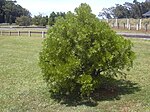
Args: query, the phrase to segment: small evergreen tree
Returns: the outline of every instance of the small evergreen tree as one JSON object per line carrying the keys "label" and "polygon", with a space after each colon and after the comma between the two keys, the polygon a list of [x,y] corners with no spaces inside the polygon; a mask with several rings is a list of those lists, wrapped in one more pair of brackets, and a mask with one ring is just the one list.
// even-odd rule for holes
{"label": "small evergreen tree", "polygon": [[95,15],[91,13],[91,9],[89,5],[85,4],[81,4],[78,8],[75,9],[75,13],[68,12],[64,18],[58,18],[54,26],[49,29],[47,38],[43,41],[43,48],[40,54],[40,66],[42,70],[44,78],[50,88],[52,95],[61,94],[65,95],[74,93],[80,96],[89,96],[96,89],[102,86],[103,78],[105,77],[114,78],[121,75],[124,75],[121,70],[132,67],[134,56],[134,52],[131,50],[132,44],[130,41],[117,34],[109,27],[107,23],[101,22],[99,20]]}

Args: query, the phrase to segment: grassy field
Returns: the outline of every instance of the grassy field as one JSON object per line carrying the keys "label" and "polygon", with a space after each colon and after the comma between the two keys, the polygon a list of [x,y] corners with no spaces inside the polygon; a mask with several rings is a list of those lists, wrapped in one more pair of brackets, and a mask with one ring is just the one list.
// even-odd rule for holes
{"label": "grassy field", "polygon": [[116,94],[106,95],[102,98],[97,99],[97,105],[91,105],[85,102],[75,104],[75,105],[66,102],[62,102],[58,103],[58,102],[50,98],[50,96],[45,83],[43,82],[41,71],[38,65],[38,61],[39,51],[41,50],[41,46],[42,38],[24,37],[12,37],[14,36],[8,37],[0,36],[0,112],[150,112],[150,41],[146,40],[136,39],[131,39],[134,44],[134,48],[133,48],[136,53],[137,59],[135,60],[134,67],[131,71],[126,74],[128,74],[127,79],[127,86],[123,86],[120,88],[120,92]]}
{"label": "grassy field", "polygon": [[139,34],[137,33],[142,34],[150,34],[150,30],[147,31],[143,30],[138,30],[138,31],[134,29],[133,31],[133,29],[131,30],[120,28],[121,29],[116,28],[112,28],[114,31],[124,33],[134,33]]}

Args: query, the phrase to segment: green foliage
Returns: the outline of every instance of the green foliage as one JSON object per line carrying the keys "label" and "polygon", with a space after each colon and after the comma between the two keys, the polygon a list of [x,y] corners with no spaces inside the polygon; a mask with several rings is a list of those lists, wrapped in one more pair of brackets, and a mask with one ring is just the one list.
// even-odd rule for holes
{"label": "green foliage", "polygon": [[63,12],[56,12],[58,13],[52,12],[49,17],[48,22],[49,25],[52,26],[55,24],[57,16],[58,17],[63,17],[64,18],[65,17],[65,13]]}
{"label": "green foliage", "polygon": [[103,11],[99,13],[99,16],[104,18],[104,17],[109,19],[110,17],[117,18],[143,18],[142,14],[143,14],[149,11],[150,7],[149,9],[150,5],[150,2],[146,2],[145,0],[145,2],[141,2],[141,3],[136,0],[133,0],[133,3],[126,2],[122,5],[118,4],[117,3],[115,7],[105,8],[102,10]]}
{"label": "green foliage", "polygon": [[46,26],[48,23],[48,16],[42,16],[42,14],[40,14],[38,15],[33,17],[32,19],[32,23],[35,25],[42,26]]}
{"label": "green foliage", "polygon": [[100,21],[95,15],[91,13],[91,9],[89,5],[85,4],[81,4],[78,8],[75,9],[75,13],[68,12],[65,18],[59,18],[56,22],[53,27],[49,29],[47,38],[43,41],[43,49],[40,53],[40,66],[42,70],[44,78],[50,88],[50,91],[54,94],[62,94],[66,95],[74,93],[81,96],[89,96],[96,89],[101,87],[103,82],[104,77],[112,78],[116,78],[118,76],[125,76],[121,70],[125,68],[129,69],[132,65],[134,57],[134,52],[131,50],[132,44],[130,41],[118,35],[113,31],[111,29],[106,23]]}
{"label": "green foliage", "polygon": [[31,23],[31,18],[26,16],[20,16],[22,17],[18,17],[16,20],[16,24],[20,26],[29,26]]}
{"label": "green foliage", "polygon": [[0,0],[0,23],[11,23],[9,24],[15,23],[17,17],[23,16],[27,16],[30,17],[30,12],[26,9],[17,4],[16,5],[16,1],[6,0]]}

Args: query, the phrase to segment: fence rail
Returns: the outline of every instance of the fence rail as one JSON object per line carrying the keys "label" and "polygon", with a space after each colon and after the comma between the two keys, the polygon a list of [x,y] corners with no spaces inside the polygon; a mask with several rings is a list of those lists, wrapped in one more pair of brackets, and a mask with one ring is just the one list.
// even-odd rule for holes
{"label": "fence rail", "polygon": [[[1,30],[3,31],[0,31],[0,35],[3,36],[3,35],[6,36],[25,36],[32,37],[30,36],[36,37],[40,37],[45,38],[45,36],[47,32],[43,31],[16,31],[18,32],[14,31],[7,31],[9,30],[5,31]],[[141,38],[150,39],[150,34],[144,34],[140,33],[142,34],[138,33],[118,33],[116,34],[121,35],[126,37]]]}
{"label": "fence rail", "polygon": [[6,36],[27,36],[31,37],[32,36],[36,36],[40,37],[45,38],[45,36],[47,32],[43,31],[7,31],[1,30],[0,33],[1,36],[5,35]]}
{"label": "fence rail", "polygon": [[129,18],[131,19],[104,19],[100,21],[106,21],[111,27],[119,29],[123,29],[134,30],[138,30],[136,31],[141,30],[150,31],[150,19],[149,18],[145,19],[135,19]]}

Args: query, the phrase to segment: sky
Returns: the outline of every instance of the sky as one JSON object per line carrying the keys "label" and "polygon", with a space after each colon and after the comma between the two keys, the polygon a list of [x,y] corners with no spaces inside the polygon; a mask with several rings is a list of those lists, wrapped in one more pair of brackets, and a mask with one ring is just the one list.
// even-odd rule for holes
{"label": "sky", "polygon": [[[96,15],[98,15],[100,11],[104,8],[106,8],[111,7],[116,5],[114,4],[125,4],[123,3],[128,2],[132,3],[134,1],[132,0],[17,0],[17,4],[21,5],[22,7],[27,9],[31,12],[32,16],[40,14],[44,15],[48,15],[48,17],[50,13],[54,11],[55,12],[66,12],[70,11],[74,12],[74,9],[80,5],[82,3],[86,3],[90,5],[92,9],[92,12]],[[146,0],[138,0],[138,2],[143,2]]]}

